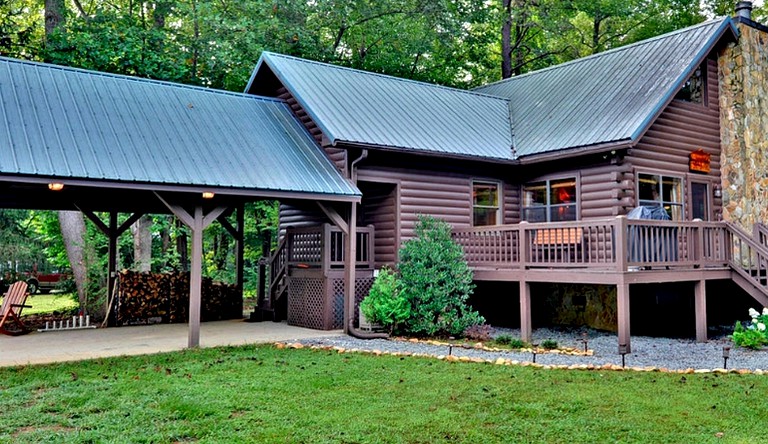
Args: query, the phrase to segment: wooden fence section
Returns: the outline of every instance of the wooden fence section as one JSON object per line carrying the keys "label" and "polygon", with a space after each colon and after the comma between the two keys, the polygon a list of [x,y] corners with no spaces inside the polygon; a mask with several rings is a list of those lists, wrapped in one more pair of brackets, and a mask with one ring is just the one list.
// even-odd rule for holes
{"label": "wooden fence section", "polygon": [[[284,239],[286,255],[284,259],[285,265],[297,266],[301,268],[319,268],[328,269],[343,268],[345,263],[344,252],[345,234],[338,228],[327,223],[319,226],[300,228],[288,228]],[[373,252],[374,232],[373,226],[357,227],[357,244],[356,263],[358,267],[373,268],[374,260]]]}
{"label": "wooden fence section", "polygon": [[645,220],[628,220],[625,216],[612,219],[550,223],[524,223],[454,230],[453,237],[463,248],[470,266],[477,268],[497,269],[546,268],[585,268],[621,271],[643,268],[671,267],[680,268],[723,267],[729,264],[734,240],[731,227],[723,222],[680,222]]}

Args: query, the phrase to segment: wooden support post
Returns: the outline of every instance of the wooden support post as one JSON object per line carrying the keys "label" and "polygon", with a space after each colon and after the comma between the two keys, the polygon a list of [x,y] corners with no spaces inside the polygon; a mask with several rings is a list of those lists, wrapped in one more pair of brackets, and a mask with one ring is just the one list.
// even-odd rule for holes
{"label": "wooden support post", "polygon": [[618,331],[618,337],[619,345],[626,345],[626,353],[631,353],[630,336],[630,297],[629,284],[623,283],[623,282],[617,285],[617,309]]}
{"label": "wooden support post", "polygon": [[346,238],[345,265],[345,288],[344,321],[343,327],[345,334],[348,334],[354,317],[356,273],[356,232],[357,204],[352,202],[350,210],[350,215],[348,223],[348,230]]}
{"label": "wooden support post", "polygon": [[530,284],[522,279],[519,284],[520,306],[520,321],[521,340],[525,342],[530,342],[532,338],[531,304]]}
{"label": "wooden support post", "polygon": [[261,260],[258,267],[259,275],[258,298],[257,300],[259,309],[265,307],[266,302],[267,262],[269,260],[271,252],[271,232],[267,229],[262,230],[262,231],[262,256],[266,260]]}
{"label": "wooden support post", "polygon": [[[115,212],[109,212],[108,241],[108,270],[107,290],[106,309],[110,310],[110,300],[113,296],[116,283],[117,254],[118,256],[117,243],[119,235],[117,223],[118,214]],[[117,325],[117,308],[112,303],[113,309],[107,315],[107,326],[113,326]]]}
{"label": "wooden support post", "polygon": [[624,272],[628,271],[628,252],[627,248],[628,238],[627,234],[628,228],[628,224],[626,216],[616,216],[615,231],[615,241],[616,267],[619,272]]}
{"label": "wooden support post", "polygon": [[706,280],[700,280],[695,283],[694,291],[695,295],[695,308],[696,330],[696,342],[707,342],[708,339],[707,334],[706,289]]}
{"label": "wooden support post", "polygon": [[188,348],[199,347],[200,325],[201,295],[202,279],[202,267],[203,217],[203,210],[201,206],[197,206],[194,211],[193,222],[191,229],[192,241],[192,253],[190,275],[189,323]]}

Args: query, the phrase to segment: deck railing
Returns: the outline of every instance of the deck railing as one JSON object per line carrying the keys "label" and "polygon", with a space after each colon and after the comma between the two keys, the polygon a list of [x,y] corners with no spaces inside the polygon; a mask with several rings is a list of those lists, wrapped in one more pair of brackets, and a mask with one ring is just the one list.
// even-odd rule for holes
{"label": "deck railing", "polygon": [[463,248],[470,266],[477,268],[513,269],[518,268],[589,268],[619,270],[650,267],[724,267],[730,260],[728,226],[721,222],[680,222],[645,220],[628,220],[625,216],[612,219],[549,223],[525,223],[454,230],[453,237]]}
{"label": "deck railing", "polygon": [[[285,260],[287,266],[296,266],[302,268],[321,268],[326,269],[343,268],[345,263],[345,240],[346,236],[338,227],[327,224],[318,226],[302,228],[287,228],[285,236],[286,250],[287,254]],[[357,267],[364,267],[373,268],[374,262],[374,229],[371,225],[363,227],[357,227],[357,235],[356,263]]]}

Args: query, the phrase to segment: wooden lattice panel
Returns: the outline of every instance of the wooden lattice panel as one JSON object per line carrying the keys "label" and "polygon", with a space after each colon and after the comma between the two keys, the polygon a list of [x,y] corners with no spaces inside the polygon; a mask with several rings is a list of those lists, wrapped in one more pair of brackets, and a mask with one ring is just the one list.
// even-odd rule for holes
{"label": "wooden lattice panel", "polygon": [[326,280],[323,278],[309,278],[289,277],[288,296],[288,313],[287,320],[289,325],[322,330],[324,328],[323,317],[325,294],[325,284]]}

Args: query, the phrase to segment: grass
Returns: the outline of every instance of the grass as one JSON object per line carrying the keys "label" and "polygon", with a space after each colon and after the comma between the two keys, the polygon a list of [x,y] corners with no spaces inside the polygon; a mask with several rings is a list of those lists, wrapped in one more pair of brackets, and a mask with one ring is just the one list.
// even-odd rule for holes
{"label": "grass", "polygon": [[[56,312],[70,312],[78,307],[78,303],[75,299],[72,294],[66,293],[55,293],[51,294],[37,294],[28,296],[26,304],[33,307],[23,309],[22,315],[32,315]],[[0,302],[3,300],[0,297]]]}
{"label": "grass", "polygon": [[52,365],[0,369],[0,442],[143,442],[394,443],[484,443],[533,442],[561,443],[598,442],[732,443],[760,441],[768,418],[768,410],[764,408],[768,378],[754,375],[688,375],[653,373],[541,370],[531,368],[442,362],[434,359],[344,354],[328,351],[276,349],[268,346],[246,346]]}

